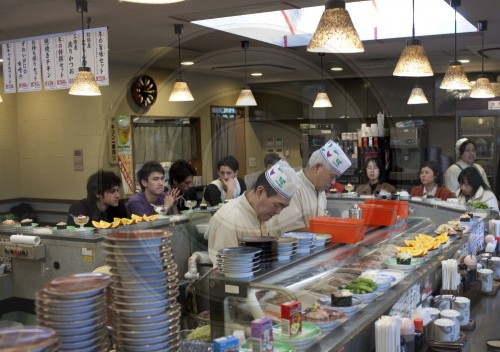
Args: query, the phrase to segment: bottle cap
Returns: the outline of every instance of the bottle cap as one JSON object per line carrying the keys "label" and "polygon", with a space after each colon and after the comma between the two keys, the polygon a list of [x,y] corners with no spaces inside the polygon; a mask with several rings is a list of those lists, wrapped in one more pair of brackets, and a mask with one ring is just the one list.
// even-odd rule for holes
{"label": "bottle cap", "polygon": [[423,319],[419,318],[415,318],[414,320],[415,330],[419,330],[422,331],[423,329]]}

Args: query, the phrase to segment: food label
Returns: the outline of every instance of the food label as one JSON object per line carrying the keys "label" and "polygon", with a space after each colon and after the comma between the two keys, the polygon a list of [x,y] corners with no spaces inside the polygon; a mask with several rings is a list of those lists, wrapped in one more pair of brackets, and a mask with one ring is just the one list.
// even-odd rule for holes
{"label": "food label", "polygon": [[292,301],[281,304],[281,317],[282,335],[290,337],[296,336],[301,334],[302,330],[301,301]]}

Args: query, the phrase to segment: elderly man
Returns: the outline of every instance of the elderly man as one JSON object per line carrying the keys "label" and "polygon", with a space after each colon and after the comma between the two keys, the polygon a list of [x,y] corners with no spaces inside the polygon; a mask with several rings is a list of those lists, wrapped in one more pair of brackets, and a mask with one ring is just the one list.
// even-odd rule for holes
{"label": "elderly man", "polygon": [[219,209],[210,220],[208,245],[210,259],[215,265],[217,251],[223,248],[238,247],[238,239],[248,236],[279,236],[280,231],[271,219],[289,205],[290,200],[296,191],[299,183],[296,172],[285,162],[280,161],[271,168],[259,176],[253,189],[226,204]]}
{"label": "elderly man", "polygon": [[277,219],[283,232],[292,231],[308,231],[310,219],[316,217],[325,215],[327,202],[325,191],[329,189],[332,182],[342,175],[352,164],[338,144],[330,140],[322,147],[314,152],[311,156],[306,167],[297,173],[300,183],[299,189],[293,197],[289,207],[278,216]]}

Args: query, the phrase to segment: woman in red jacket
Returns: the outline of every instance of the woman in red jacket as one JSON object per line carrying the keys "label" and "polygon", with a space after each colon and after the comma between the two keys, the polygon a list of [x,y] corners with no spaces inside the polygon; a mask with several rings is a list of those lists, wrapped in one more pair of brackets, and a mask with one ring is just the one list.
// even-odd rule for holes
{"label": "woman in red jacket", "polygon": [[421,165],[420,172],[420,177],[421,185],[413,187],[411,191],[411,196],[419,197],[428,196],[432,196],[437,199],[440,199],[445,201],[449,198],[456,198],[456,196],[446,188],[442,187],[443,179],[443,175],[440,169],[439,164],[435,161],[429,161]]}

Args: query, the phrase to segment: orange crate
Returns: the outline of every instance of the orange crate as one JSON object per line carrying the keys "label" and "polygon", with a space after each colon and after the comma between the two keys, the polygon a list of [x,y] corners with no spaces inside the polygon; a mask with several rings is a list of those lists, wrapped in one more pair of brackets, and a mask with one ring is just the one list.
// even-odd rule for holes
{"label": "orange crate", "polygon": [[314,233],[324,233],[332,235],[332,242],[342,243],[346,243],[350,244],[360,242],[364,237],[364,221],[361,219],[342,218],[323,216],[310,219],[310,231]]}
{"label": "orange crate", "polygon": [[397,219],[397,207],[391,206],[387,206],[372,204],[360,204],[359,206],[362,210],[362,217],[366,225],[385,226],[390,226],[395,224]]}
{"label": "orange crate", "polygon": [[404,219],[408,218],[408,201],[404,200],[395,200],[373,199],[365,199],[365,203],[368,204],[374,204],[379,205],[388,206],[392,205],[397,207],[397,214],[400,218]]}

